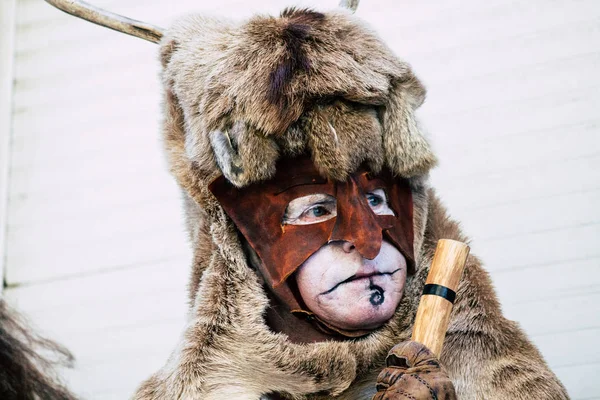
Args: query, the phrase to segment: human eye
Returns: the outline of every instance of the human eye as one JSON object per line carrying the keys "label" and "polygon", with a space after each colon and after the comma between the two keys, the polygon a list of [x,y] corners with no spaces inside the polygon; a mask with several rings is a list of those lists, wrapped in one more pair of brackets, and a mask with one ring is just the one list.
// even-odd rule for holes
{"label": "human eye", "polygon": [[324,205],[316,205],[311,207],[307,210],[303,212],[302,216],[308,217],[317,218],[323,217],[331,213],[330,212]]}
{"label": "human eye", "polygon": [[375,214],[380,215],[395,215],[389,206],[386,193],[383,189],[375,189],[375,190],[366,194],[366,198],[371,208]]}
{"label": "human eye", "polygon": [[291,225],[307,225],[322,222],[330,219],[336,216],[336,202],[334,197],[324,194],[313,194],[294,199],[288,205],[284,214],[283,223]]}
{"label": "human eye", "polygon": [[368,194],[367,195],[367,199],[371,207],[376,207],[380,205],[385,202],[385,198],[384,200],[381,196],[371,193],[370,193]]}

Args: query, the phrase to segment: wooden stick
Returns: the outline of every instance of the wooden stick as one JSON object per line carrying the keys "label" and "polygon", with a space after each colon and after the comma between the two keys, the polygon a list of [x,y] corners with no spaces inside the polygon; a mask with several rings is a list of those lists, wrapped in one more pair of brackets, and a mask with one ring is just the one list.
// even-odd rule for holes
{"label": "wooden stick", "polygon": [[425,344],[438,358],[441,352],[448,325],[453,304],[453,295],[457,290],[466,262],[470,249],[465,243],[441,238],[438,242],[430,270],[425,285],[424,293],[421,298],[414,323],[412,340]]}

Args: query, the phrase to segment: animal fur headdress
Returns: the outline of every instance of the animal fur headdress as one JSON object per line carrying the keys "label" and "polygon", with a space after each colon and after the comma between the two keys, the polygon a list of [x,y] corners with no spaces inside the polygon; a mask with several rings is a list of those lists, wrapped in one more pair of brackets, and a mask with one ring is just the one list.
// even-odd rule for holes
{"label": "animal fur headdress", "polygon": [[309,152],[321,173],[334,179],[342,180],[365,161],[377,173],[385,163],[398,176],[409,177],[426,173],[435,163],[435,159],[415,120],[414,111],[424,100],[425,90],[407,64],[396,58],[376,35],[348,12],[340,11],[325,14],[305,9],[286,9],[279,17],[259,16],[242,23],[193,16],[178,22],[163,38],[161,52],[164,69],[163,76],[169,102],[178,107],[183,118],[181,137],[167,139],[181,141],[187,161],[205,167],[215,162],[227,179],[238,187],[272,177],[277,158]]}

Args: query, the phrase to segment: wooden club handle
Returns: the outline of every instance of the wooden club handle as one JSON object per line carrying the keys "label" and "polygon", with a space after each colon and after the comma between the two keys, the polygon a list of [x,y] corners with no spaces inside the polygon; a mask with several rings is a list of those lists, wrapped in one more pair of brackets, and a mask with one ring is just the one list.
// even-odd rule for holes
{"label": "wooden club handle", "polygon": [[[452,294],[456,292],[463,272],[470,249],[467,245],[461,242],[441,238],[438,242],[430,270],[425,285],[424,293],[432,293],[422,295],[417,312],[413,329],[412,340],[425,344],[438,358],[441,352],[448,325],[453,304]],[[450,291],[445,290],[444,288],[450,289]]]}

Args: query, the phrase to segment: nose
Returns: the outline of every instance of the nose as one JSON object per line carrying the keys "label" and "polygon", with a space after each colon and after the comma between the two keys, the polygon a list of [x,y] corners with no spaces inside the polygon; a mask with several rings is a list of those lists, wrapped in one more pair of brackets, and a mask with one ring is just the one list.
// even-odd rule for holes
{"label": "nose", "polygon": [[[337,210],[336,221],[332,231],[329,237],[329,241],[342,241],[352,246],[365,258],[371,260],[375,258],[379,253],[382,239],[382,230],[376,219],[374,214],[363,195],[359,190],[355,181],[351,177],[347,182],[337,183],[336,189],[337,205]],[[346,245],[343,250],[352,249]]]}
{"label": "nose", "polygon": [[348,241],[343,241],[342,244],[342,249],[343,249],[345,253],[350,253],[356,249],[355,245],[352,243]]}

